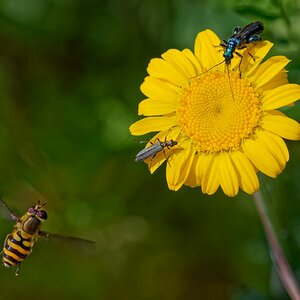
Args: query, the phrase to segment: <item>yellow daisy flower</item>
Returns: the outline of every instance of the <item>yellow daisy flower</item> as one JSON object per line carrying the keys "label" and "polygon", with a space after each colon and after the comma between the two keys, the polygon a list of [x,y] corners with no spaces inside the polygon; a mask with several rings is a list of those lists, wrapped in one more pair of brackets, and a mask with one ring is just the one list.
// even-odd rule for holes
{"label": "yellow daisy flower", "polygon": [[224,51],[220,51],[220,40],[210,29],[199,33],[195,42],[194,53],[188,49],[181,51],[172,49],[162,54],[162,58],[155,58],[151,60],[147,70],[149,74],[141,85],[141,90],[148,98],[140,102],[138,113],[146,117],[129,126],[132,135],[142,135],[152,132],[159,132],[152,138],[152,143],[173,140],[179,142],[175,146],[160,152],[146,160],[152,174],[167,158],[166,171],[167,184],[171,190],[177,190],[183,185],[194,187],[201,186],[202,192],[208,194],[214,194],[220,186],[227,196],[235,196],[240,188],[250,195],[259,189],[258,171],[274,178],[281,173],[289,159],[289,152],[283,139],[300,140],[300,126],[298,122],[288,117],[277,109],[291,104],[300,98],[300,85],[288,83],[285,67],[290,61],[284,56],[274,56],[263,62],[262,61],[272,46],[272,42],[264,41],[250,46],[240,52],[242,59],[235,54],[229,67],[225,64],[223,56]]}

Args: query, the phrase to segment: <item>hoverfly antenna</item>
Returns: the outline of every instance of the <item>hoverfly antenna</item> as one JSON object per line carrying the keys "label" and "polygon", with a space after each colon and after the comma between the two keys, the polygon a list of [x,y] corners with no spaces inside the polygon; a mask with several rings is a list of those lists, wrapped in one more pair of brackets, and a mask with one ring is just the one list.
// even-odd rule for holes
{"label": "hoverfly antenna", "polygon": [[39,199],[37,202],[37,206],[38,205],[42,207],[44,207],[45,206],[47,202],[46,202],[42,204],[41,205],[41,201]]}

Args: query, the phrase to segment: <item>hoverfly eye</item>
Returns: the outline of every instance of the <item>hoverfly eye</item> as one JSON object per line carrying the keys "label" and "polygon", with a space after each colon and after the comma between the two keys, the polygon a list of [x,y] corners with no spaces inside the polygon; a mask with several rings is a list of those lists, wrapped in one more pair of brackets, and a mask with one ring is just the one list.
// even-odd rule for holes
{"label": "hoverfly eye", "polygon": [[29,213],[35,213],[36,212],[34,207],[30,207],[28,210]]}
{"label": "hoverfly eye", "polygon": [[37,212],[37,216],[42,219],[45,220],[47,219],[47,214],[45,210],[42,210]]}

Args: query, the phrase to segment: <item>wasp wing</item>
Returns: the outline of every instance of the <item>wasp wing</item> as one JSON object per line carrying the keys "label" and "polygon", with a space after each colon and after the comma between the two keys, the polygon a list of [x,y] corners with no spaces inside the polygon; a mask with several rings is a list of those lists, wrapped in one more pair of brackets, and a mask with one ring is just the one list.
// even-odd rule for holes
{"label": "wasp wing", "polygon": [[240,30],[240,31],[233,35],[233,36],[243,42],[240,44],[243,44],[248,43],[249,39],[251,36],[261,34],[264,29],[263,25],[261,22],[258,21],[251,23],[246,26]]}
{"label": "wasp wing", "polygon": [[20,220],[20,218],[6,205],[4,201],[0,198],[0,217],[4,217],[4,218],[12,220],[16,222],[19,222]]}

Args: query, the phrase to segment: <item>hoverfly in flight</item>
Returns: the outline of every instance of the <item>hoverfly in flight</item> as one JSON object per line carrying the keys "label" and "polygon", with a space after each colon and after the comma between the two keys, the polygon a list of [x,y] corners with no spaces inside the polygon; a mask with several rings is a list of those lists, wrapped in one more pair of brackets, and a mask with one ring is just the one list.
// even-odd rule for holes
{"label": "hoverfly in flight", "polygon": [[95,243],[92,241],[75,237],[70,237],[46,232],[40,230],[42,224],[47,218],[47,213],[44,208],[45,204],[41,205],[38,201],[38,204],[29,208],[25,214],[21,217],[18,217],[0,198],[0,210],[5,213],[6,217],[16,222],[12,232],[8,234],[5,240],[2,252],[2,260],[5,267],[17,267],[15,275],[19,275],[19,271],[21,263],[32,251],[33,246],[39,236],[43,236],[47,238],[51,238],[63,240],[69,240],[87,243]]}

